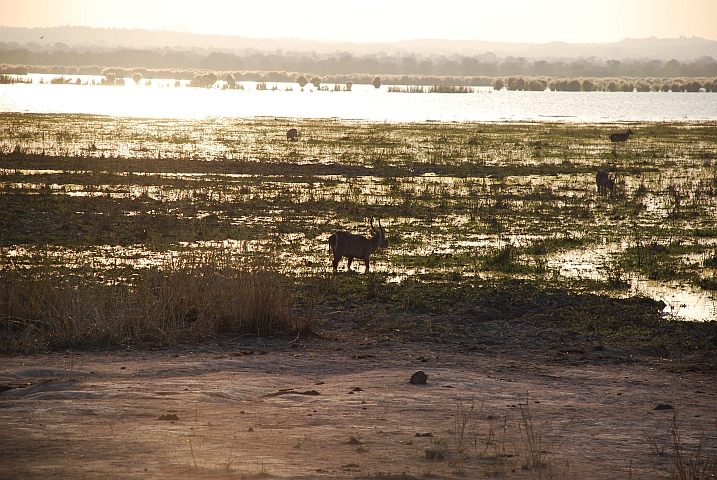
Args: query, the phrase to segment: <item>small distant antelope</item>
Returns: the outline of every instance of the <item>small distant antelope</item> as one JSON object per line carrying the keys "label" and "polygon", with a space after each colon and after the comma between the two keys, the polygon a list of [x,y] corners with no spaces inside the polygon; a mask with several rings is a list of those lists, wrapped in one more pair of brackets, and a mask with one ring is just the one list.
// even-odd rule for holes
{"label": "small distant antelope", "polygon": [[627,132],[623,134],[619,133],[615,133],[610,135],[610,138],[611,142],[625,142],[629,137],[629,136],[633,134],[632,129],[628,128]]}
{"label": "small distant antelope", "polygon": [[596,175],[596,181],[598,193],[602,195],[607,195],[608,190],[612,193],[614,186],[615,182],[615,178],[609,176],[605,170],[599,170]]}
{"label": "small distant antelope", "polygon": [[296,128],[292,128],[287,131],[287,140],[290,141],[298,141],[298,132]]}
{"label": "small distant antelope", "polygon": [[328,240],[328,251],[334,254],[333,265],[333,271],[336,272],[339,261],[344,257],[347,257],[349,271],[352,262],[354,258],[359,258],[364,260],[366,268],[365,273],[369,273],[369,256],[379,248],[385,248],[389,246],[385,237],[385,232],[381,225],[379,220],[379,229],[377,230],[373,224],[373,218],[371,218],[371,231],[373,235],[370,239],[360,235],[353,234],[343,231],[336,232],[331,235]]}

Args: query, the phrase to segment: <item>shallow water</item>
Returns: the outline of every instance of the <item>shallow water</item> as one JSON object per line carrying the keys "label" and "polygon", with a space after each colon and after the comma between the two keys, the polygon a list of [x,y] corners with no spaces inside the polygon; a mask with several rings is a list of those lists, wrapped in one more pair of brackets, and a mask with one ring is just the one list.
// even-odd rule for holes
{"label": "shallow water", "polygon": [[[93,114],[126,117],[187,118],[223,117],[252,117],[331,118],[399,122],[452,121],[555,121],[588,122],[643,121],[696,121],[717,119],[717,94],[710,93],[564,92],[533,92],[495,91],[490,87],[476,88],[474,93],[454,94],[422,93],[390,93],[384,85],[379,90],[369,85],[354,85],[352,91],[319,91],[307,86],[301,91],[297,84],[269,83],[268,88],[277,87],[275,91],[256,91],[256,82],[242,82],[244,90],[189,88],[184,81],[180,87],[174,87],[175,80],[153,80],[152,86],[136,86],[130,78],[125,86],[77,85],[37,83],[41,77],[47,83],[54,75],[30,75],[34,84],[0,85],[0,112]],[[99,81],[100,77],[82,76],[81,81]]]}
{"label": "shallow water", "polygon": [[[624,232],[630,231],[616,203],[594,196],[594,173],[552,173],[532,169],[497,178],[440,176],[433,172],[399,179],[369,176],[315,175],[306,178],[232,173],[97,171],[69,166],[69,170],[1,168],[0,179],[7,187],[66,196],[132,198],[141,196],[168,203],[200,198],[208,206],[175,213],[176,218],[202,219],[210,214],[213,194],[222,202],[281,198],[274,207],[243,215],[219,216],[241,241],[220,245],[200,242],[181,243],[182,248],[220,248],[238,254],[278,247],[283,265],[295,273],[319,273],[331,270],[324,237],[329,224],[337,221],[330,213],[312,217],[310,228],[285,208],[292,203],[301,205],[312,199],[358,204],[364,202],[376,208],[399,202],[423,202],[427,208],[436,208],[442,198],[462,203],[457,213],[413,217],[411,208],[386,226],[402,239],[388,254],[377,254],[371,268],[390,274],[395,282],[435,269],[462,271],[463,275],[494,275],[474,267],[439,261],[432,267],[391,262],[392,256],[400,254],[413,257],[464,255],[475,258],[507,243],[521,248],[553,238],[581,238],[585,224],[576,208],[595,213],[592,226],[607,242],[545,256],[547,276],[601,280],[616,273],[616,255],[633,245]],[[0,140],[0,151],[10,152],[19,147],[24,151],[70,157],[124,157],[136,159],[193,158],[261,162],[266,158],[301,164],[329,163],[372,166],[374,161],[448,164],[474,158],[486,165],[548,165],[569,160],[570,165],[601,165],[605,158],[619,161],[609,142],[584,137],[582,146],[556,140],[542,143],[541,152],[533,145],[541,132],[563,129],[580,131],[581,125],[533,124],[507,126],[532,135],[519,144],[510,137],[497,135],[503,125],[464,129],[464,125],[379,125],[367,122],[300,122],[306,135],[300,142],[285,142],[283,119],[168,119],[9,115]],[[680,194],[681,204],[698,217],[694,220],[679,220],[685,228],[710,230],[714,224],[715,200],[712,190],[714,148],[706,135],[694,145],[692,131],[703,124],[680,124],[677,129],[652,140],[645,125],[637,138],[625,146],[635,159],[621,161],[620,199],[632,198],[639,187],[646,186],[639,223],[647,227],[664,223],[674,207],[670,187]],[[48,94],[58,88],[69,94],[151,99],[156,97],[199,98],[291,99],[295,101],[362,98],[422,102],[493,101],[527,96],[549,98],[587,97],[598,94],[555,94],[551,92],[480,92],[472,94],[400,94],[359,87],[353,92],[229,91],[166,87],[115,87],[37,84],[8,86]],[[641,293],[666,303],[665,315],[693,320],[709,320],[717,318],[717,302],[714,295],[667,282],[653,285],[621,274],[633,287],[618,294]],[[77,266],[82,256],[140,268],[160,265],[167,259],[139,246],[124,252],[110,245],[100,245],[87,252],[78,252]],[[603,94],[608,98],[669,98],[671,94],[615,94]],[[362,233],[366,230],[365,222],[343,222],[343,228]],[[487,130],[476,147],[468,141],[473,131]],[[710,94],[676,94],[684,99],[717,99]],[[255,227],[264,233],[259,241],[246,231]],[[537,260],[526,253],[519,261],[533,265]],[[657,234],[644,241],[671,243]],[[480,214],[497,219],[495,231]],[[704,259],[687,256],[682,260],[701,264]],[[641,165],[646,171],[627,170],[626,165]],[[699,238],[698,243],[715,247],[712,240]],[[141,214],[129,207],[126,216]],[[70,101],[49,95],[50,101]],[[460,130],[460,138],[445,136]],[[96,108],[114,108],[110,103]]]}

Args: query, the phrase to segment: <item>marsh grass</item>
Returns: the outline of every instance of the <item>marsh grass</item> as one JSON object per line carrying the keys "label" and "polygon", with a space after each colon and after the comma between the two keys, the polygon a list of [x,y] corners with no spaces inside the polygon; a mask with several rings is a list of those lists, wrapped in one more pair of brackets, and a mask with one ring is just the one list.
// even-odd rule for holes
{"label": "marsh grass", "polygon": [[[117,341],[170,342],[212,334],[205,326],[204,307],[189,308],[166,293],[166,320],[157,320],[149,333],[110,313],[146,305],[138,289],[173,270],[168,259],[212,250],[236,257],[254,255],[294,289],[297,312],[292,318],[295,329],[308,333],[323,309],[336,306],[416,313],[461,313],[484,318],[490,310],[503,311],[482,293],[494,291],[500,301],[514,298],[510,291],[529,294],[516,311],[579,331],[584,328],[606,332],[644,329],[659,318],[659,305],[638,299],[616,302],[609,296],[625,296],[625,278],[644,277],[666,282],[677,280],[710,290],[714,286],[713,257],[717,216],[717,185],[714,172],[714,123],[630,125],[636,133],[614,156],[607,134],[619,126],[560,124],[383,124],[327,120],[295,122],[305,141],[287,143],[285,119],[227,119],[213,121],[106,118],[78,115],[34,115],[0,114],[0,242],[8,268],[1,274],[33,289],[54,281],[65,300],[49,301],[59,294],[45,287],[44,311],[73,312],[60,323],[72,333],[40,344],[94,344]],[[391,247],[372,256],[372,275],[327,275],[331,263],[326,253],[326,236],[337,229],[366,235],[370,216],[384,219]],[[565,278],[555,260],[608,247],[608,260],[595,259],[596,279]],[[56,314],[39,315],[29,306],[3,323],[15,337],[48,332],[47,317],[59,326]],[[596,195],[595,172],[600,167],[619,174],[620,194],[607,198]],[[98,328],[75,327],[76,319],[98,317]],[[432,334],[453,331],[447,323],[431,322]],[[573,310],[542,304],[538,297],[577,307]],[[616,318],[627,311],[637,313],[621,323]],[[74,304],[68,300],[73,292],[83,292]],[[181,298],[209,297],[189,292]],[[191,271],[204,275],[195,261]],[[213,320],[220,332],[225,321]]]}
{"label": "marsh grass", "polygon": [[529,469],[536,468],[540,470],[550,465],[548,455],[551,453],[544,449],[543,440],[542,436],[536,430],[530,411],[529,395],[525,396],[525,404],[519,404],[521,417],[522,422],[518,424],[525,443],[525,457],[522,467]]}
{"label": "marsh grass", "polygon": [[520,258],[520,250],[511,243],[508,243],[503,246],[495,249],[482,257],[482,266],[484,270],[491,270],[506,273],[531,273],[535,272],[536,268],[530,266],[527,262]]}
{"label": "marsh grass", "polygon": [[475,429],[472,419],[474,413],[479,414],[483,408],[484,402],[482,402],[480,408],[475,412],[475,404],[465,405],[461,402],[459,402],[456,409],[456,413],[454,417],[454,439],[457,457],[455,463],[457,473],[463,473],[464,469],[464,462],[466,461],[469,438],[471,433],[469,429]]}
{"label": "marsh grass", "polygon": [[453,85],[437,84],[439,85],[434,85],[429,88],[429,93],[474,93],[475,89],[470,86]]}
{"label": "marsh grass", "polygon": [[[508,419],[504,416],[502,427],[498,435],[496,436],[492,420],[490,421],[484,449],[478,456],[489,460],[489,464],[485,475],[504,475],[515,470],[518,463],[518,457],[513,453],[508,451]],[[492,455],[488,452],[492,449]]]}
{"label": "marsh grass", "polygon": [[394,93],[426,93],[427,91],[426,86],[416,85],[408,85],[404,86],[398,85],[388,85],[387,88],[387,92]]}
{"label": "marsh grass", "polygon": [[189,251],[166,262],[161,268],[141,269],[131,283],[107,282],[93,276],[61,275],[53,267],[42,266],[36,269],[8,268],[9,261],[3,261],[4,268],[0,274],[0,311],[2,350],[8,352],[30,352],[59,347],[107,347],[129,343],[148,345],[171,345],[184,341],[211,337],[221,334],[269,334],[292,329],[292,282],[270,264],[261,262],[243,262],[220,253]]}

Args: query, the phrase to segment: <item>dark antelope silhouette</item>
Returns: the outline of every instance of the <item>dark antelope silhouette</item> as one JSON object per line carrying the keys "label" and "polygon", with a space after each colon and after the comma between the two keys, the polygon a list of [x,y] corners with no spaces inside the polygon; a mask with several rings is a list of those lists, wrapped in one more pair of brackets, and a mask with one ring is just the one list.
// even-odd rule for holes
{"label": "dark antelope silhouette", "polygon": [[373,218],[371,218],[371,231],[373,235],[370,239],[344,231],[335,232],[328,238],[328,245],[329,253],[333,253],[334,257],[333,262],[333,271],[336,272],[339,261],[344,257],[347,257],[349,271],[352,262],[354,258],[358,258],[363,259],[366,267],[364,272],[369,273],[369,256],[379,248],[385,248],[389,246],[385,237],[385,232],[381,225],[379,220],[379,229],[377,230],[373,224]]}
{"label": "dark antelope silhouette", "polygon": [[623,134],[619,133],[615,133],[610,135],[610,138],[611,142],[625,142],[633,133],[629,127],[627,131],[627,132]]}
{"label": "dark antelope silhouette", "polygon": [[596,175],[596,181],[598,192],[600,195],[607,194],[608,190],[612,193],[614,186],[615,182],[615,178],[609,176],[605,170],[599,170]]}
{"label": "dark antelope silhouette", "polygon": [[298,140],[298,133],[297,129],[293,128],[292,128],[287,131],[287,140],[296,141]]}

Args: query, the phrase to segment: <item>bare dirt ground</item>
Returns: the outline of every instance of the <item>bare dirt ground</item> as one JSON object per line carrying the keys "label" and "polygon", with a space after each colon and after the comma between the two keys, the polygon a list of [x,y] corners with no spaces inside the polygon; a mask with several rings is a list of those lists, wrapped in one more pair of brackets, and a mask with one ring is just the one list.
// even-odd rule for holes
{"label": "bare dirt ground", "polygon": [[[404,341],[373,336],[347,341],[351,331],[325,320],[315,336],[307,338],[242,338],[172,349],[153,350],[130,348],[106,351],[61,352],[0,357],[0,478],[424,478],[547,478],[636,479],[669,478],[674,455],[670,431],[675,413],[685,456],[693,454],[702,437],[707,452],[716,454],[717,381],[714,368],[705,368],[704,358],[663,359],[655,355],[602,346],[593,348],[564,342],[561,349],[535,343],[531,349],[489,339],[482,343]],[[429,376],[425,385],[410,384],[409,377],[420,369]],[[425,450],[434,450],[444,458],[427,460]]]}

